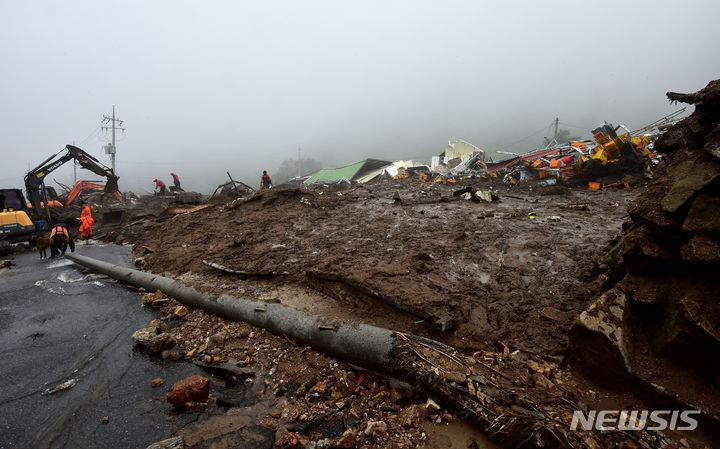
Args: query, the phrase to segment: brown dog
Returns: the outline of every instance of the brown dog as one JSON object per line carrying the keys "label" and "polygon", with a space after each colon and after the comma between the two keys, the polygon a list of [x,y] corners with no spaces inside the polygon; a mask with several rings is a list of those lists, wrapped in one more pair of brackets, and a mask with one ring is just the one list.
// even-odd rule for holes
{"label": "brown dog", "polygon": [[34,238],[35,245],[40,255],[40,259],[46,258],[46,249],[54,245],[54,240],[51,238],[47,238],[38,236]]}

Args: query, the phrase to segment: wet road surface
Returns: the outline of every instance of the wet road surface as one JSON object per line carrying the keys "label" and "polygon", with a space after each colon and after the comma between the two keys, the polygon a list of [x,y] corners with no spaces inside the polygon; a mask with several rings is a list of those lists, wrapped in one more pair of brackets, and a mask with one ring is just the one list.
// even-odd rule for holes
{"label": "wet road surface", "polygon": [[[135,330],[146,327],[150,320],[159,317],[158,313],[142,307],[140,295],[109,278],[97,275],[65,259],[39,259],[38,253],[30,251],[10,256],[15,264],[10,270],[0,273],[0,448],[46,448],[145,447],[151,443],[171,436],[180,428],[201,418],[204,412],[175,413],[165,401],[165,395],[174,382],[194,374],[208,375],[199,368],[189,363],[166,361],[135,347],[130,337]],[[129,247],[90,245],[78,247],[78,253],[120,265],[131,266]],[[151,389],[150,380],[159,377],[165,379],[165,385]],[[51,394],[47,390],[62,384],[73,386]],[[106,425],[101,420],[106,416],[110,419]]]}

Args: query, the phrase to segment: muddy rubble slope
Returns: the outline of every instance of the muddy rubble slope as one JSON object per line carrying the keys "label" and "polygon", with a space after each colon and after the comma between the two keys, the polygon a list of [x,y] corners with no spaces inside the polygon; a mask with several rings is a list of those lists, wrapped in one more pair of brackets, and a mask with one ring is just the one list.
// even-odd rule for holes
{"label": "muddy rubble slope", "polygon": [[[356,188],[343,192],[314,192],[301,189],[272,189],[225,207],[217,205],[159,223],[140,236],[133,255],[155,273],[169,273],[175,277],[192,273],[204,276],[215,289],[259,299],[272,299],[281,289],[287,296],[307,298],[298,307],[334,318],[359,321],[436,338],[466,351],[490,347],[498,342],[533,353],[562,354],[567,348],[567,331],[587,300],[598,293],[589,270],[596,268],[603,247],[616,235],[634,191],[589,192],[584,189],[557,195],[539,195],[531,191],[515,191],[498,202],[478,204],[452,195],[459,187],[398,180]],[[203,260],[237,270],[261,275],[245,279],[222,273],[204,264]],[[583,203],[583,208],[566,207],[570,203]],[[401,201],[392,201],[396,191]]]}
{"label": "muddy rubble slope", "polygon": [[667,406],[672,403],[703,409],[706,418],[717,425],[720,414],[720,397],[717,393],[720,382],[720,279],[717,274],[720,267],[720,79],[695,94],[668,93],[669,100],[693,103],[696,108],[693,114],[673,127],[658,140],[655,149],[666,155],[666,163],[659,175],[628,209],[632,223],[607,253],[606,260],[611,269],[600,281],[612,286],[582,313],[572,329],[572,340],[577,358],[585,371],[597,381],[639,391]]}

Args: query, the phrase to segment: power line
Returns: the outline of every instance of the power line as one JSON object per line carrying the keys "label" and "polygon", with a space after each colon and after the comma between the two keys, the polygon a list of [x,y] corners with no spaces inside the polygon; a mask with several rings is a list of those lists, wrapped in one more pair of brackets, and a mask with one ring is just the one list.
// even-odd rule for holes
{"label": "power line", "polygon": [[[122,126],[124,122],[115,116],[115,105],[113,105],[112,110],[112,118],[104,115],[103,118],[102,123],[107,125],[111,123],[111,126],[102,126],[101,128],[106,131],[108,130],[112,130],[112,145],[105,145],[105,150],[106,154],[111,154],[112,170],[114,174],[116,169],[115,164],[115,160],[116,148],[115,143],[116,129],[121,129],[124,134],[125,128]],[[119,123],[120,126],[115,125]]]}
{"label": "power line", "polygon": [[545,131],[554,126],[555,122],[554,120],[550,124],[545,126],[537,131],[532,133],[529,135],[521,139],[496,149],[495,151],[503,150],[511,147],[517,144],[527,140]]}

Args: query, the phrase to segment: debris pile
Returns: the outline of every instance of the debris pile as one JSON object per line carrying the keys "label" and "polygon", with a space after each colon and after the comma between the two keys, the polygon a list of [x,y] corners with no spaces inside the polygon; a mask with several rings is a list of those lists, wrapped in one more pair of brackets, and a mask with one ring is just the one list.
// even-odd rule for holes
{"label": "debris pile", "polygon": [[720,377],[720,306],[718,302],[720,257],[720,79],[694,94],[667,93],[669,100],[692,103],[696,108],[694,113],[674,126],[657,140],[654,150],[663,154],[666,162],[657,171],[656,178],[628,209],[630,220],[621,236],[612,245],[604,260],[611,269],[598,280],[607,290],[581,314],[572,331],[575,355],[590,376],[599,382],[622,383],[664,404],[674,403],[683,408],[700,408],[703,412],[703,419],[714,422],[715,429],[720,421],[720,396],[707,394],[717,390]]}
{"label": "debris pile", "polygon": [[[392,442],[399,443],[399,447],[412,447],[425,441],[429,423],[450,423],[459,418],[471,421],[504,447],[516,447],[528,441],[539,447],[615,447],[619,444],[647,447],[662,447],[669,441],[661,434],[640,429],[631,432],[609,431],[599,433],[591,431],[569,431],[574,411],[587,409],[590,392],[577,388],[570,372],[554,363],[540,361],[505,346],[499,351],[482,351],[466,356],[441,343],[408,334],[394,333],[400,342],[396,354],[397,360],[390,374],[396,379],[412,379],[412,386],[332,360],[308,347],[302,348],[289,338],[273,335],[244,323],[230,322],[191,308],[171,330],[186,357],[213,374],[225,378],[263,385],[260,396],[272,398],[274,411],[264,424],[276,430],[276,447],[324,446],[335,447],[384,447]],[[186,390],[176,385],[167,400],[181,405],[206,401],[186,398],[175,391]],[[167,319],[179,305],[173,300],[162,309]],[[217,402],[225,404],[233,400],[218,389]],[[203,388],[202,397],[207,398],[210,391]]]}

